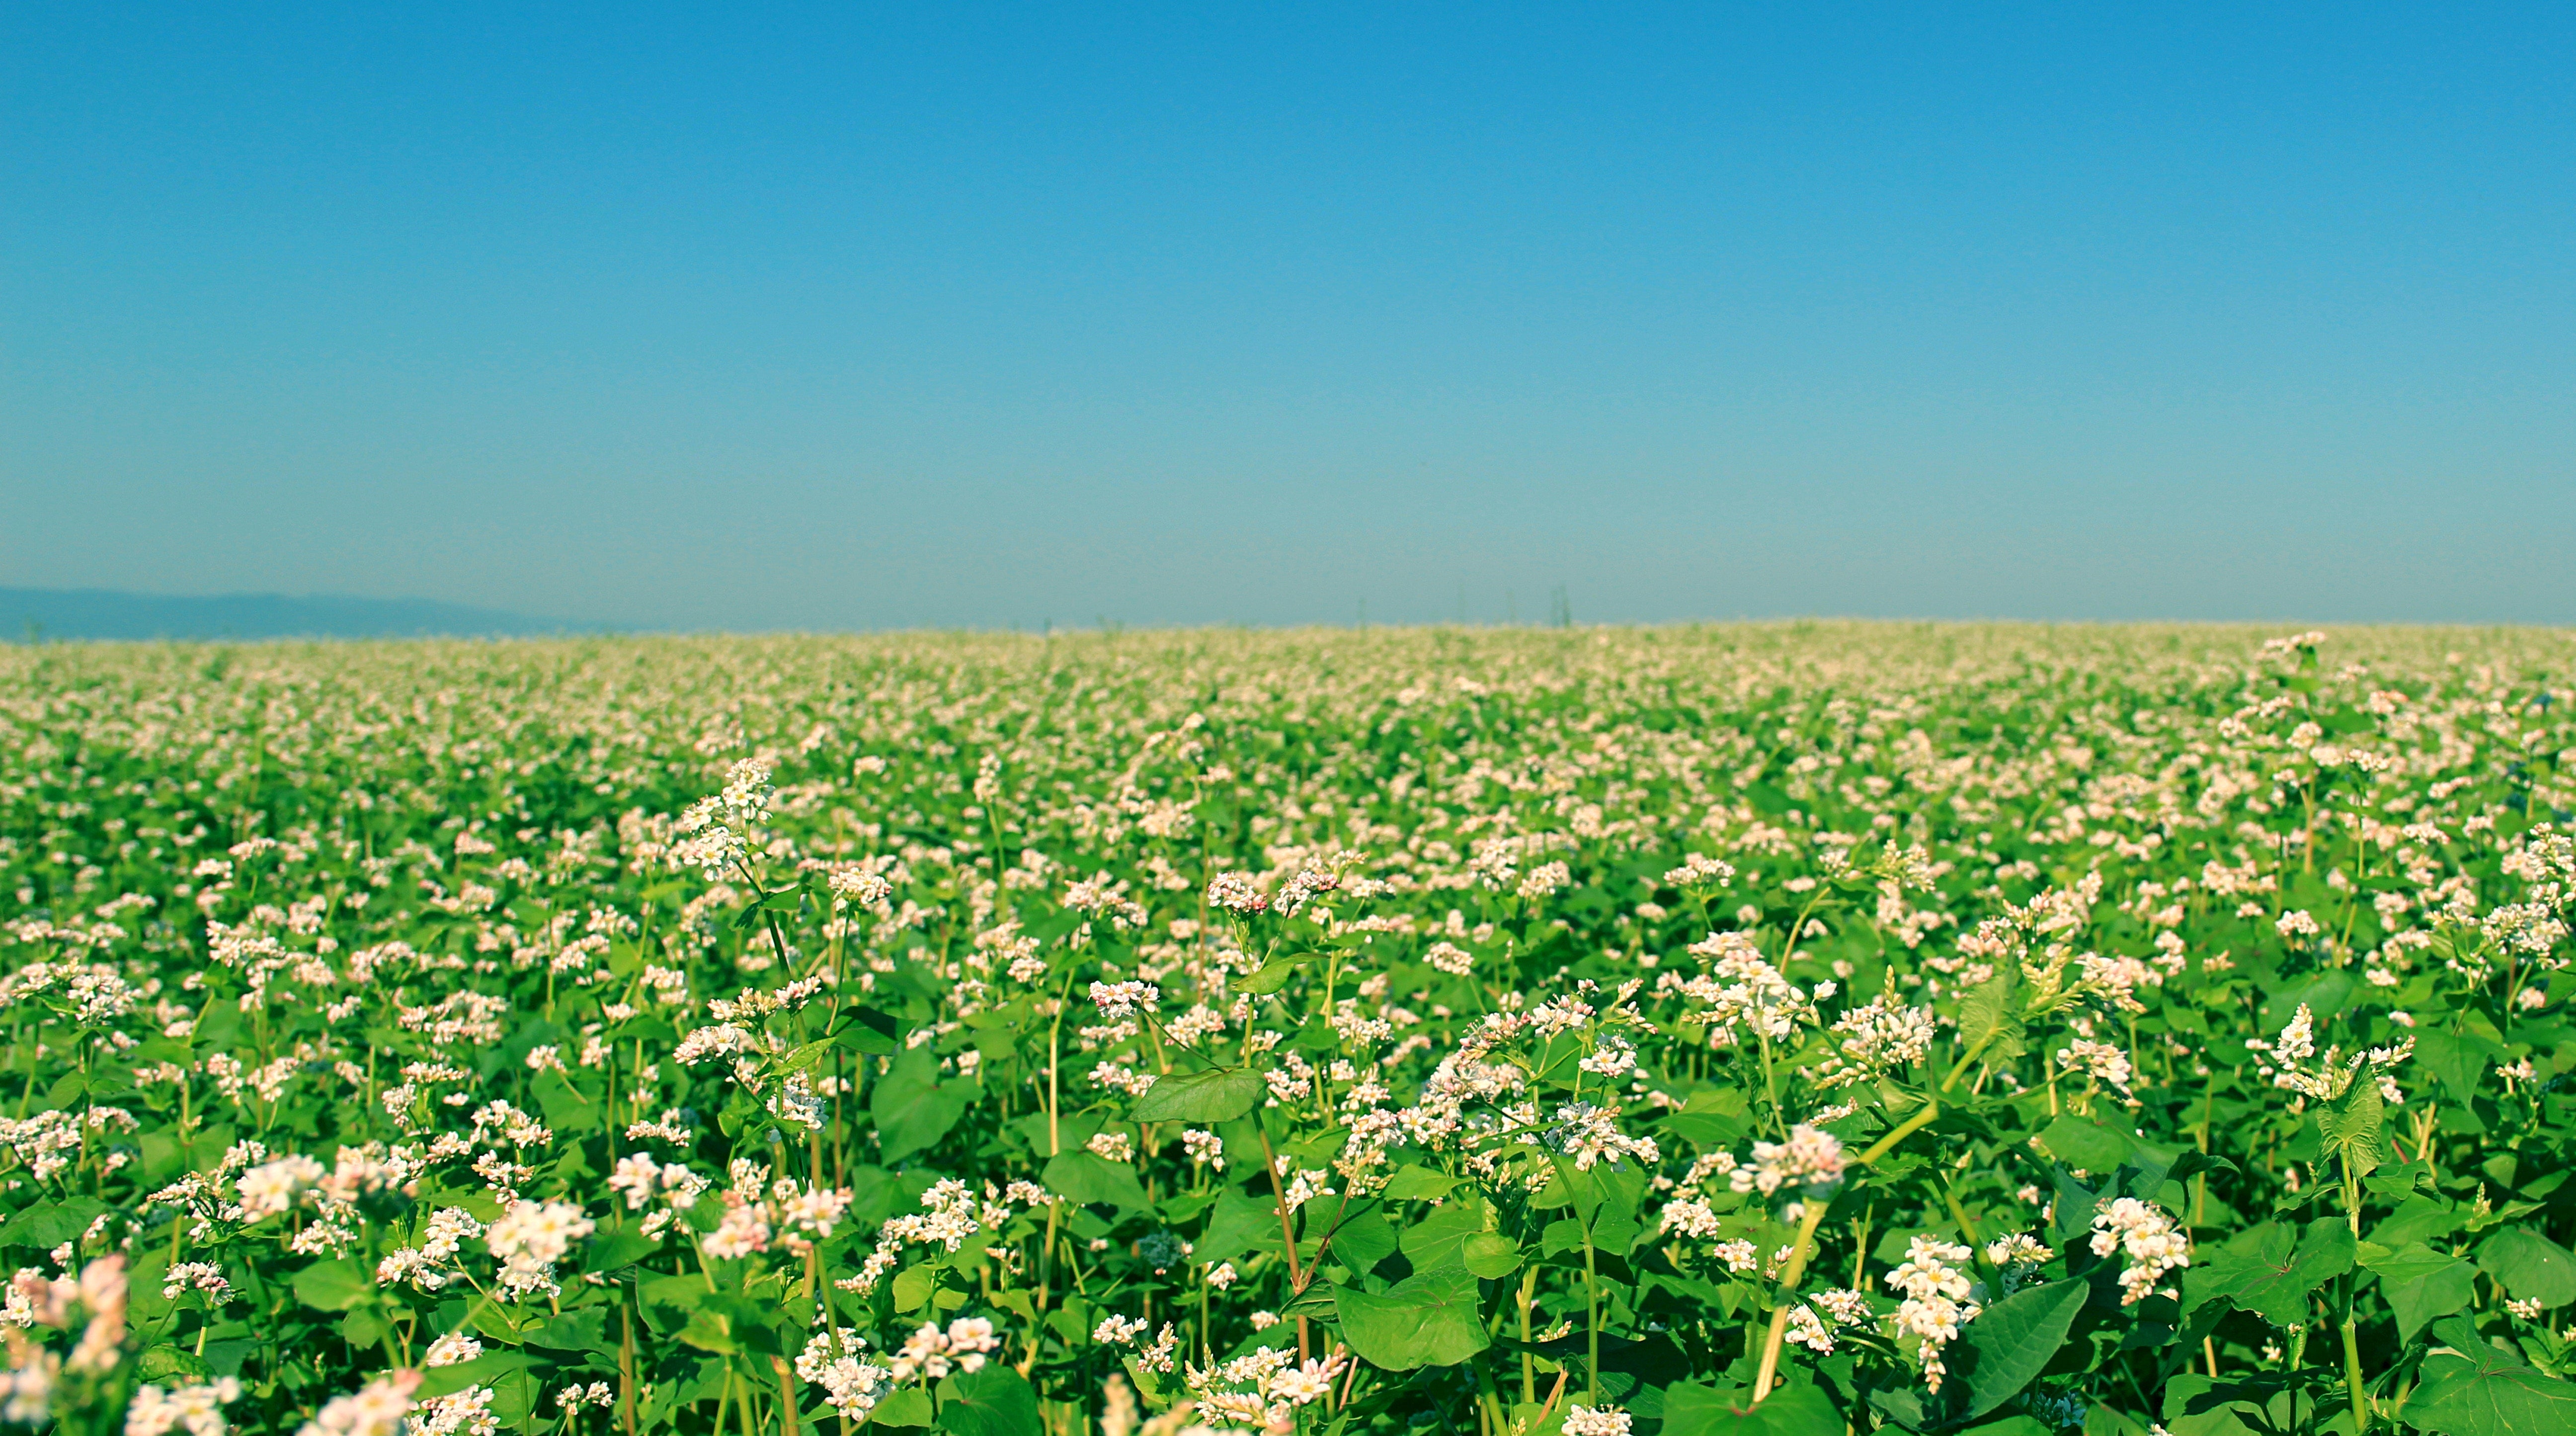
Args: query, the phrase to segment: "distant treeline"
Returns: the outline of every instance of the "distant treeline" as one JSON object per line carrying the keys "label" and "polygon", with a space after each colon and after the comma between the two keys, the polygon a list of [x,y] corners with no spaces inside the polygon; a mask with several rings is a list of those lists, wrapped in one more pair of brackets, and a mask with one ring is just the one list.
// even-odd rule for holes
{"label": "distant treeline", "polygon": [[598,625],[580,625],[493,609],[426,600],[260,594],[168,596],[105,590],[0,588],[0,641],[25,642],[83,639],[250,639],[308,637],[476,636],[598,631]]}

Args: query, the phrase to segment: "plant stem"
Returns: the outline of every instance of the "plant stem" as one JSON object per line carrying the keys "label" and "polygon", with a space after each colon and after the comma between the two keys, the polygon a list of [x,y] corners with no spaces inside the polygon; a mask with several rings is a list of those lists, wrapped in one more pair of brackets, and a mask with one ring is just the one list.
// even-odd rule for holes
{"label": "plant stem", "polygon": [[[2347,1272],[2343,1279],[2342,1340],[2348,1385],[2354,1421],[2354,1436],[2365,1436],[2369,1429],[2369,1401],[2364,1382],[2358,1343],[2358,1319],[2354,1311],[2356,1276]],[[2357,1239],[2360,1231],[2360,1206],[2359,1179],[2348,1150],[2341,1155],[2342,1183],[2350,1231]]]}
{"label": "plant stem", "polygon": [[1965,1052],[1944,1079],[1940,1091],[1947,1092],[1952,1090],[1961,1077],[1993,1040],[1993,1033],[1978,1041]]}
{"label": "plant stem", "polygon": [[1756,1376],[1753,1398],[1757,1404],[1769,1394],[1777,1370],[1790,1312],[1798,1286],[1803,1278],[1813,1236],[1831,1202],[1810,1199],[1793,1242],[1791,1257],[1783,1270],[1772,1310],[1772,1316]]}
{"label": "plant stem", "polygon": [[772,1355],[770,1361],[779,1383],[781,1406],[780,1428],[781,1436],[799,1436],[799,1417],[795,1400],[796,1380],[788,1361],[784,1357]]}
{"label": "plant stem", "polygon": [[1591,1231],[1591,1223],[1588,1219],[1584,1225],[1584,1245],[1588,1335],[1588,1397],[1596,1408],[1600,1403],[1599,1376],[1600,1365],[1599,1328],[1600,1324],[1596,1254]]}
{"label": "plant stem", "polygon": [[[1291,1279],[1292,1294],[1301,1296],[1307,1284],[1299,1262],[1295,1232],[1279,1175],[1278,1163],[1257,1106],[1253,1114],[1274,1192],[1276,1208],[1282,1228],[1285,1253]],[[1302,1313],[1298,1318],[1300,1361],[1312,1359],[1309,1321]]]}
{"label": "plant stem", "polygon": [[[1777,1371],[1791,1306],[1811,1254],[1814,1233],[1831,1204],[1830,1197],[1820,1200],[1809,1198],[1778,1287],[1769,1328],[1757,1372],[1753,1399],[1757,1404],[1767,1396]],[[1887,1153],[1893,1146],[1938,1117],[1938,1104],[1927,1100],[1922,1109],[1886,1133],[1848,1166],[1866,1167]]]}

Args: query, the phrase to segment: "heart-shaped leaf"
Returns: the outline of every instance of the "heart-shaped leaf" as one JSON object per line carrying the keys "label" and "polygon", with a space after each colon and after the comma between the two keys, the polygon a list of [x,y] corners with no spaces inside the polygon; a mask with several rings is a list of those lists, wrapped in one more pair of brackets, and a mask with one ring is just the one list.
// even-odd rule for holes
{"label": "heart-shaped leaf", "polygon": [[1133,1105],[1130,1116],[1138,1123],[1180,1121],[1208,1124],[1233,1120],[1248,1114],[1267,1090],[1259,1074],[1245,1066],[1165,1075],[1159,1078]]}
{"label": "heart-shaped leaf", "polygon": [[2025,1289],[1992,1306],[1965,1327],[1960,1338],[1961,1356],[1956,1361],[1970,1394],[1965,1415],[1972,1418],[1993,1410],[2028,1386],[2063,1345],[2070,1326],[2089,1298],[2090,1282],[2076,1278]]}
{"label": "heart-shaped leaf", "polygon": [[1491,1344],[1478,1311],[1479,1288],[1477,1276],[1459,1266],[1412,1276],[1379,1295],[1343,1287],[1334,1293],[1343,1333],[1355,1351],[1372,1364],[1390,1371],[1459,1364]]}

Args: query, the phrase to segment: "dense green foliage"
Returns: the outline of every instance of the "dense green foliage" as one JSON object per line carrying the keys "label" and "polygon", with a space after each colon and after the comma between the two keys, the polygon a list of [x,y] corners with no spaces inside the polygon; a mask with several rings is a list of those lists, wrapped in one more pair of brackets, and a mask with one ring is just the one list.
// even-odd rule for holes
{"label": "dense green foliage", "polygon": [[11,1269],[7,1419],[81,1430],[775,1432],[875,1423],[985,1436],[1173,1436],[1202,1427],[1537,1436],[1838,1436],[1853,1430],[2538,1433],[2576,1429],[2571,1088],[2569,635],[2366,630],[2271,641],[2238,630],[1794,626],[1653,630],[0,649],[0,961],[8,1004],[0,1237]]}

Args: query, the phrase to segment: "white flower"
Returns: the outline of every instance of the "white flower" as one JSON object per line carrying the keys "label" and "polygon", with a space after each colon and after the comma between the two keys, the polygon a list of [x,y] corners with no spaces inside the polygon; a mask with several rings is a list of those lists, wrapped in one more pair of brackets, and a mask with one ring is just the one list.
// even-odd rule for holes
{"label": "white flower", "polygon": [[1926,1236],[1911,1238],[1907,1260],[1884,1279],[1905,1297],[1892,1321],[1899,1333],[1919,1338],[1919,1357],[1930,1392],[1938,1393],[1946,1370],[1941,1351],[1982,1308],[1964,1300],[1972,1289],[1969,1280],[1954,1264],[1969,1260],[1969,1248]]}
{"label": "white flower", "polygon": [[1592,1408],[1577,1404],[1569,1406],[1562,1428],[1568,1436],[1628,1436],[1632,1422],[1631,1414],[1613,1407]]}
{"label": "white flower", "polygon": [[192,1436],[225,1436],[227,1428],[220,1406],[239,1398],[243,1391],[235,1377],[221,1377],[211,1383],[186,1386],[166,1391],[158,1385],[146,1384],[136,1390],[127,1411],[124,1429],[127,1436],[161,1436],[175,1428],[183,1428]]}
{"label": "white flower", "polygon": [[2170,1216],[2148,1203],[2129,1197],[2119,1197],[2099,1204],[2089,1245],[2095,1255],[2108,1257],[2116,1251],[2124,1253],[2128,1264],[2122,1275],[2123,1305],[2134,1304],[2155,1291],[2156,1285],[2169,1270],[2189,1264],[2189,1241]]}
{"label": "white flower", "polygon": [[523,1200],[516,1202],[491,1224],[485,1235],[490,1252],[503,1264],[498,1283],[504,1295],[519,1296],[541,1291],[553,1296],[558,1290],[552,1276],[552,1266],[569,1252],[571,1241],[592,1234],[597,1224],[576,1205],[568,1202],[535,1202]]}
{"label": "white flower", "polygon": [[1134,1154],[1134,1143],[1131,1135],[1124,1132],[1103,1132],[1095,1135],[1086,1142],[1086,1149],[1107,1161],[1124,1164],[1132,1161]]}
{"label": "white flower", "polygon": [[424,1379],[418,1370],[401,1370],[369,1384],[357,1393],[334,1398],[322,1406],[313,1420],[302,1426],[300,1436],[398,1436],[413,1405],[410,1394]]}
{"label": "white flower", "polygon": [[1207,884],[1204,897],[1211,906],[1242,915],[1257,914],[1268,910],[1269,900],[1247,876],[1238,872],[1222,872]]}
{"label": "white flower", "polygon": [[260,1164],[241,1173],[237,1185],[245,1221],[254,1221],[286,1210],[297,1192],[319,1183],[325,1175],[325,1169],[313,1158],[295,1155]]}
{"label": "white flower", "polygon": [[1089,989],[1089,995],[1104,1017],[1114,1021],[1130,1016],[1141,1007],[1152,1009],[1159,1003],[1159,989],[1150,984],[1137,981],[1122,981],[1117,983],[1093,982]]}
{"label": "white flower", "polygon": [[1736,1169],[1729,1180],[1736,1192],[1759,1191],[1770,1196],[1788,1185],[1802,1188],[1810,1197],[1825,1198],[1839,1182],[1847,1160],[1839,1139],[1810,1125],[1802,1124],[1793,1127],[1785,1144],[1755,1143],[1750,1164]]}

